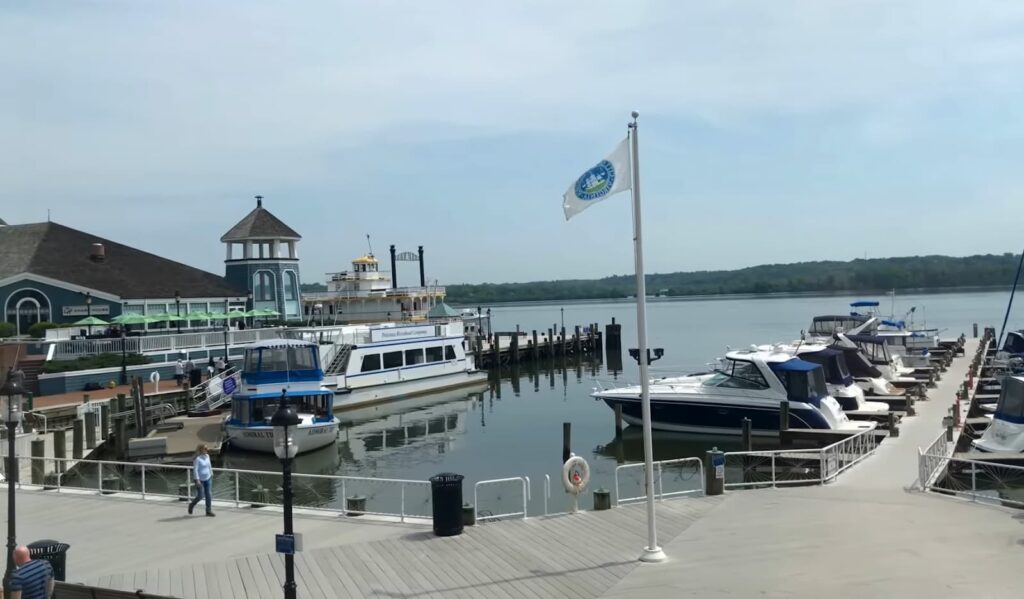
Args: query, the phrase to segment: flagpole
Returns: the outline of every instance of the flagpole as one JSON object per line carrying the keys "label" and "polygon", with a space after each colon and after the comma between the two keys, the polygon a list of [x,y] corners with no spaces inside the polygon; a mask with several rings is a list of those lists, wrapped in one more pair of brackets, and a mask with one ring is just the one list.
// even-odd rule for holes
{"label": "flagpole", "polygon": [[640,557],[641,562],[657,562],[665,560],[666,556],[658,545],[655,514],[652,430],[649,388],[646,311],[646,291],[643,254],[637,125],[638,112],[632,111],[633,122],[628,125],[631,143],[632,189],[636,288],[638,356],[641,384],[641,393],[645,471],[645,488],[647,501],[648,543]]}

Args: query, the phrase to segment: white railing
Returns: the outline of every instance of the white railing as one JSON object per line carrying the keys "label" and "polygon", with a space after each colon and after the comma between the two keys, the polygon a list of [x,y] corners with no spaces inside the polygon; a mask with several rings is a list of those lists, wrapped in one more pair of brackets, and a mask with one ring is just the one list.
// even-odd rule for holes
{"label": "white railing", "polygon": [[[725,488],[759,487],[763,486],[824,484],[833,480],[841,473],[873,454],[878,445],[875,429],[869,429],[820,449],[807,449],[735,452],[725,452]],[[730,476],[734,477],[738,474],[740,479],[730,482]]]}
{"label": "white railing", "polygon": [[945,430],[925,449],[918,448],[919,458],[919,474],[918,481],[921,489],[926,490],[946,467],[950,454],[951,444],[947,439],[947,434]]}
{"label": "white railing", "polygon": [[[529,477],[511,477],[508,478],[480,481],[474,484],[474,516],[476,521],[480,521],[510,517],[516,517],[527,518],[528,504],[530,497],[530,481]],[[494,485],[508,483],[516,482],[520,484],[522,489],[522,511],[493,514],[489,514],[484,516],[480,516],[480,512],[479,491],[481,486]],[[496,499],[500,501],[501,497],[500,494]]]}
{"label": "white railing", "polygon": [[226,344],[230,346],[245,345],[256,341],[281,337],[282,328],[265,328],[261,329],[233,330],[228,331],[226,337],[224,331],[192,332],[178,334],[133,336],[122,338],[61,340],[52,344],[51,352],[48,359],[67,360],[83,356],[105,353],[122,353],[122,342],[126,353],[148,353],[211,349],[221,348]]}
{"label": "white railing", "polygon": [[236,366],[232,366],[208,379],[193,389],[192,400],[192,409],[198,412],[207,411],[225,403],[230,397],[223,395],[223,383],[229,378],[234,379],[237,388],[241,387],[240,368]]}
{"label": "white railing", "polygon": [[[432,518],[430,481],[292,473],[293,505],[297,508],[338,514],[344,516],[371,515],[397,518],[401,521]],[[190,466],[96,460],[77,460],[65,458],[18,456],[20,469],[26,463],[40,469],[44,487],[58,490],[74,490],[95,492],[100,495],[127,494],[142,498],[185,498],[192,497],[194,482]],[[213,498],[216,503],[236,506],[281,506],[281,472],[220,468],[214,468]],[[347,502],[354,492],[364,500],[364,509],[349,510]],[[31,480],[20,476],[18,486],[29,485]]]}
{"label": "white railing", "polygon": [[1024,467],[980,460],[969,460],[934,454],[921,453],[919,457],[922,473],[927,467],[924,462],[945,464],[946,468],[924,484],[925,490],[969,499],[973,502],[1020,508],[1024,508]]}
{"label": "white railing", "polygon": [[[705,493],[705,480],[703,462],[701,458],[692,457],[653,462],[655,481],[655,497],[660,500],[666,497],[693,494],[701,495]],[[615,500],[617,506],[623,503],[647,499],[646,488],[646,474],[644,463],[618,465],[615,470],[614,479]],[[642,495],[623,497],[620,488],[620,472],[639,470],[639,481],[634,480],[643,491]],[[680,490],[670,490],[667,494],[664,490],[663,474],[666,470],[675,472],[675,482],[691,483],[696,480],[696,488],[687,488]]]}

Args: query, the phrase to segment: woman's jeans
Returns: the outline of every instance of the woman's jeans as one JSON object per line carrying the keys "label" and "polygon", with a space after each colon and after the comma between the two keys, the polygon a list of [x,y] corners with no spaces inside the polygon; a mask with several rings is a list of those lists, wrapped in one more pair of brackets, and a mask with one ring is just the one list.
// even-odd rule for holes
{"label": "woman's jeans", "polygon": [[205,498],[205,506],[207,514],[212,512],[212,478],[204,481],[197,481],[198,483],[196,487],[197,495],[190,501],[190,507],[194,507],[200,500]]}

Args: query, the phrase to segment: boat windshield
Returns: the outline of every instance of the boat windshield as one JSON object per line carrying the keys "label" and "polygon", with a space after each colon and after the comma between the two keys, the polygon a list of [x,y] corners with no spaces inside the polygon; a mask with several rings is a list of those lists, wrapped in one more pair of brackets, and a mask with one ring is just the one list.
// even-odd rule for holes
{"label": "boat windshield", "polygon": [[[268,397],[259,399],[248,399],[240,398],[232,403],[232,421],[256,425],[269,425],[270,421],[280,404],[280,397]],[[289,395],[286,401],[295,407],[299,414],[312,414],[315,421],[326,420],[332,418],[333,395],[321,393],[305,395]]]}
{"label": "boat windshield", "polygon": [[889,364],[891,360],[886,341],[884,338],[876,336],[856,336],[852,335],[847,337],[857,345],[861,352],[863,352],[873,364]]}
{"label": "boat windshield", "polygon": [[821,365],[825,373],[826,381],[831,384],[847,386],[853,383],[853,379],[847,366],[847,363],[843,352],[831,349],[825,349],[820,351],[800,354],[800,358],[807,361]]}
{"label": "boat windshield", "polygon": [[822,336],[830,336],[836,332],[849,331],[858,327],[868,320],[865,317],[857,315],[830,315],[813,317],[809,332],[811,335]]}
{"label": "boat windshield", "polygon": [[1024,354],[1024,335],[1020,332],[1009,332],[1004,342],[1002,350],[1003,351],[1013,354]]}
{"label": "boat windshield", "polygon": [[790,400],[804,402],[818,405],[819,400],[828,395],[824,372],[821,366],[798,359],[793,359],[786,362],[771,365],[772,369],[787,390],[787,395]]}
{"label": "boat windshield", "polygon": [[1005,377],[1002,382],[1002,389],[995,413],[995,418],[1015,423],[1024,423],[1024,379],[1017,377]]}
{"label": "boat windshield", "polygon": [[843,353],[844,362],[853,377],[869,378],[877,378],[882,376],[882,372],[870,363],[858,349],[854,348],[837,347],[833,346],[834,349],[841,350]]}
{"label": "boat windshield", "polygon": [[757,366],[750,362],[739,360],[727,359],[722,367],[715,370],[715,374],[703,383],[703,386],[748,389],[767,389],[768,385]]}

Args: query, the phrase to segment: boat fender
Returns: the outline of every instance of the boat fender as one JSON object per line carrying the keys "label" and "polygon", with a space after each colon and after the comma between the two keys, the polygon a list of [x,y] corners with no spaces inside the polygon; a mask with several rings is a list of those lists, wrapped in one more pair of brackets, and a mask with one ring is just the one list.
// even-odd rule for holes
{"label": "boat fender", "polygon": [[564,463],[562,473],[562,479],[566,492],[574,495],[578,495],[582,493],[589,482],[590,474],[589,466],[584,458],[571,453],[569,459]]}

